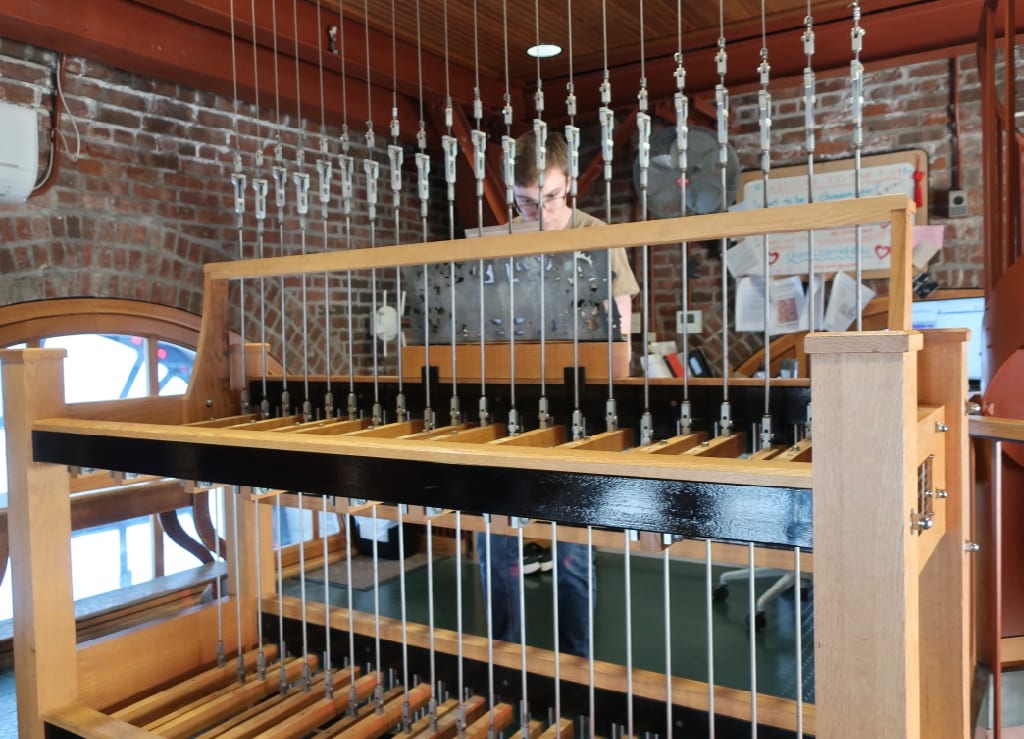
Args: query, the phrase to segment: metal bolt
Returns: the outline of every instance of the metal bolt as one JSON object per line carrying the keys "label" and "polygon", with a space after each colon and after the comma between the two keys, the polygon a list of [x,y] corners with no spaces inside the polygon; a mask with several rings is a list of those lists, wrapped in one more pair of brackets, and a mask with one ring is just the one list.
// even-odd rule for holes
{"label": "metal bolt", "polygon": [[948,431],[948,425],[942,422],[937,422],[935,428],[937,432],[943,433]]}
{"label": "metal bolt", "polygon": [[982,415],[982,407],[980,403],[968,401],[965,405],[965,411],[967,415]]}
{"label": "metal bolt", "polygon": [[936,497],[940,499],[944,499],[948,498],[948,491],[945,489],[937,489],[935,492]]}
{"label": "metal bolt", "polygon": [[976,553],[981,550],[981,546],[979,543],[971,541],[967,541],[964,548],[966,552],[971,553]]}

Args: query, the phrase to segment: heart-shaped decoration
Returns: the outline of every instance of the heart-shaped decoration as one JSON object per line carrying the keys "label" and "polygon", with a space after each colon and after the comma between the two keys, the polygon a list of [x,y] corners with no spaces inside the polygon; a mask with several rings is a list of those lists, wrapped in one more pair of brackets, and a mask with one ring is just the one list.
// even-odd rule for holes
{"label": "heart-shaped decoration", "polygon": [[879,259],[883,259],[890,255],[891,251],[891,246],[887,245],[876,245],[874,248],[874,252]]}
{"label": "heart-shaped decoration", "polygon": [[769,251],[769,266],[773,265],[777,262],[780,257],[780,253],[777,251]]}

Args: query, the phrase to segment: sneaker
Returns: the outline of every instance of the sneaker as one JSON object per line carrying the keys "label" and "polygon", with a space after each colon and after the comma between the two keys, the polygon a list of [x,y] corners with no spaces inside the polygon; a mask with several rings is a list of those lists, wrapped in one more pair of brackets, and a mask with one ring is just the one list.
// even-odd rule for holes
{"label": "sneaker", "polygon": [[540,551],[539,554],[539,563],[541,572],[549,572],[553,570],[554,565],[551,550],[549,547],[538,547]]}
{"label": "sneaker", "polygon": [[539,554],[535,549],[540,549],[534,544],[529,544],[524,547],[522,562],[522,571],[524,575],[530,575],[541,571],[541,566]]}
{"label": "sneaker", "polygon": [[548,572],[553,569],[553,565],[550,549],[541,546],[534,542],[530,542],[524,547],[523,562],[523,573],[528,575],[540,572]]}

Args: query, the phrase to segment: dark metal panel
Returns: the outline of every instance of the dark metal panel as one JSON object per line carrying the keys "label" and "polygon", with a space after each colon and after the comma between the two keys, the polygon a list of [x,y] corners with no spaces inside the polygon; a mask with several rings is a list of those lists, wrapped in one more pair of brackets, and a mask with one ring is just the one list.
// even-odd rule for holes
{"label": "dark metal panel", "polygon": [[341,496],[456,509],[469,512],[520,516],[583,525],[661,532],[689,537],[752,542],[766,545],[812,547],[811,490],[784,487],[713,484],[573,473],[485,467],[347,456],[334,454],[38,431],[32,433],[36,461],[170,476],[184,479],[295,490],[313,494]]}

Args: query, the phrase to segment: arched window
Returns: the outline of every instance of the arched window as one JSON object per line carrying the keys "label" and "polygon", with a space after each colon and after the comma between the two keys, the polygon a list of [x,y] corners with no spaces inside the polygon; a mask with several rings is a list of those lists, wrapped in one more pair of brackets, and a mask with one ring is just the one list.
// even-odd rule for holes
{"label": "arched window", "polygon": [[[47,300],[0,308],[0,348],[40,347],[65,349],[65,398],[69,403],[157,395],[182,395],[188,387],[199,333],[199,317],[172,308],[134,301],[102,299]],[[73,568],[75,600],[195,567],[196,559],[166,536],[159,536],[152,515],[75,530],[72,540],[72,561],[88,561],[89,566]],[[2,386],[0,382],[0,508],[6,509],[8,486]],[[11,577],[4,577],[0,585],[0,620],[12,617]],[[178,517],[184,530],[192,537],[197,536],[190,512],[182,511]],[[1,554],[0,569],[7,570],[6,520]]]}

